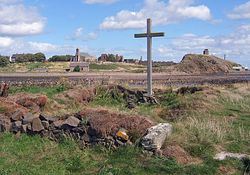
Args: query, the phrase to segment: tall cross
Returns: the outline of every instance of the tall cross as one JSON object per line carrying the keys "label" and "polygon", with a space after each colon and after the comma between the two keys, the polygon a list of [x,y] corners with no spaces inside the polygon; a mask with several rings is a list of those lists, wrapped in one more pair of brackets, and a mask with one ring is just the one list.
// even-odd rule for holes
{"label": "tall cross", "polygon": [[147,19],[147,33],[137,34],[134,35],[135,38],[147,38],[147,88],[148,96],[152,96],[153,95],[152,86],[152,38],[155,37],[164,37],[164,33],[163,32],[155,33],[151,31],[152,25],[152,21],[151,19]]}

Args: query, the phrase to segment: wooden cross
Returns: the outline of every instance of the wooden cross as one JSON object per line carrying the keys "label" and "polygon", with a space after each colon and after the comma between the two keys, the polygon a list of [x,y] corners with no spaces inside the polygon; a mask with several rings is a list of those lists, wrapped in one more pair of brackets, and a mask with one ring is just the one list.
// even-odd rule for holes
{"label": "wooden cross", "polygon": [[148,96],[152,96],[153,95],[152,86],[152,38],[155,37],[164,37],[165,34],[162,32],[157,33],[151,32],[152,25],[152,21],[151,19],[147,19],[147,33],[137,34],[134,35],[135,38],[147,38],[147,88]]}

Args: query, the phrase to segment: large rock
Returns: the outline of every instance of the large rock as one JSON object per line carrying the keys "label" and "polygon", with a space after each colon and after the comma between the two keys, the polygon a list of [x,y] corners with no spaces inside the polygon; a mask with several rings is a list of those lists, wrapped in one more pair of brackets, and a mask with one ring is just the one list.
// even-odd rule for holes
{"label": "large rock", "polygon": [[43,130],[44,130],[44,126],[42,124],[41,120],[39,118],[35,118],[34,120],[33,118],[32,125],[32,131],[35,132],[39,132]]}
{"label": "large rock", "polygon": [[11,120],[14,121],[18,121],[22,120],[23,116],[23,112],[21,110],[17,110],[13,115],[12,113]]}
{"label": "large rock", "polygon": [[48,121],[50,124],[54,122],[59,120],[59,118],[57,117],[51,117],[44,114],[40,114],[39,118],[40,118],[41,121]]}
{"label": "large rock", "polygon": [[168,123],[161,123],[157,125],[152,127],[147,130],[147,134],[142,138],[141,143],[141,144],[145,150],[152,151],[160,150],[162,146],[165,141],[166,137],[170,135],[172,131],[172,125]]}
{"label": "large rock", "polygon": [[26,116],[25,114],[23,119],[22,122],[24,125],[27,124],[32,123],[33,119],[38,118],[38,116],[36,116],[31,113],[27,113]]}
{"label": "large rock", "polygon": [[80,121],[78,118],[72,116],[70,117],[69,117],[64,121],[63,128],[73,127],[77,127],[79,125]]}
{"label": "large rock", "polygon": [[221,153],[216,154],[214,158],[216,160],[220,160],[220,161],[230,158],[238,159],[241,160],[245,158],[248,158],[248,155],[244,154],[234,153],[225,152],[221,152]]}

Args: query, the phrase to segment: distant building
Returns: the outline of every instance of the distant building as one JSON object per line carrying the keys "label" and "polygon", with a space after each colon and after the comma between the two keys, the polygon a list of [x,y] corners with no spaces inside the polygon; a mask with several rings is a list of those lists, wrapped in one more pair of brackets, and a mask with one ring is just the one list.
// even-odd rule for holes
{"label": "distant building", "polygon": [[124,59],[125,64],[126,63],[130,63],[139,64],[140,60],[138,59]]}
{"label": "distant building", "polygon": [[206,49],[203,51],[203,55],[209,55],[209,51],[210,50]]}
{"label": "distant building", "polygon": [[111,54],[101,54],[101,55],[98,59],[98,61],[103,62],[123,62],[124,61],[124,57],[120,55],[116,54],[117,55]]}
{"label": "distant building", "polygon": [[71,62],[96,62],[97,60],[97,58],[88,54],[89,53],[80,52],[80,49],[77,48],[76,51],[76,53],[74,57],[72,57]]}
{"label": "distant building", "polygon": [[16,62],[16,59],[22,54],[13,54],[10,59],[11,62]]}
{"label": "distant building", "polygon": [[76,52],[76,53],[74,57],[72,57],[70,64],[70,71],[74,71],[75,68],[79,66],[80,70],[80,72],[85,72],[89,71],[89,62],[96,62],[96,58],[89,55],[90,54],[84,53],[80,53],[80,51],[77,47]]}
{"label": "distant building", "polygon": [[73,72],[76,67],[79,66],[80,70],[80,72],[88,72],[89,70],[89,63],[87,62],[71,62],[70,65],[70,71]]}
{"label": "distant building", "polygon": [[248,68],[246,67],[239,66],[235,66],[234,65],[233,70],[243,72],[244,71],[248,71]]}

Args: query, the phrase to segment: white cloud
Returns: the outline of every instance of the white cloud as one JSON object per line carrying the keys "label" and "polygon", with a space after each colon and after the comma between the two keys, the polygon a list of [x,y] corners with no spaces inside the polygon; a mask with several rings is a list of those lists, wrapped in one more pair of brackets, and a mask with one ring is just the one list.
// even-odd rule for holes
{"label": "white cloud", "polygon": [[250,1],[247,2],[236,7],[234,9],[229,15],[228,13],[228,17],[232,19],[250,19]]}
{"label": "white cloud", "polygon": [[100,26],[101,29],[124,29],[139,28],[143,28],[146,26],[145,22],[146,18],[152,18],[154,22],[154,25],[161,25],[178,22],[182,20],[189,19],[209,20],[212,18],[211,15],[210,10],[207,6],[203,5],[193,6],[193,0],[187,0],[177,1],[171,0],[167,3],[163,1],[159,0],[145,0],[144,5],[142,9],[138,11],[133,11],[123,10],[119,12],[114,16],[106,17]]}
{"label": "white cloud", "polygon": [[48,43],[34,42],[28,42],[29,48],[32,50],[36,50],[36,52],[50,52],[58,49],[58,47],[59,46]]}
{"label": "white cloud", "polygon": [[0,48],[5,48],[11,46],[13,44],[14,40],[8,37],[0,37]]}
{"label": "white cloud", "polygon": [[83,28],[81,27],[80,27],[76,29],[74,33],[70,36],[66,37],[66,39],[71,40],[79,40],[84,41],[93,40],[97,39],[98,35],[96,34],[98,33],[92,32],[85,33]]}
{"label": "white cloud", "polygon": [[83,0],[84,3],[89,4],[110,4],[115,2],[119,0]]}
{"label": "white cloud", "polygon": [[45,18],[41,17],[38,13],[36,8],[34,7],[29,7],[22,4],[17,1],[6,1],[0,0],[0,35],[5,36],[22,36],[38,34],[42,32],[44,28],[45,24]]}

